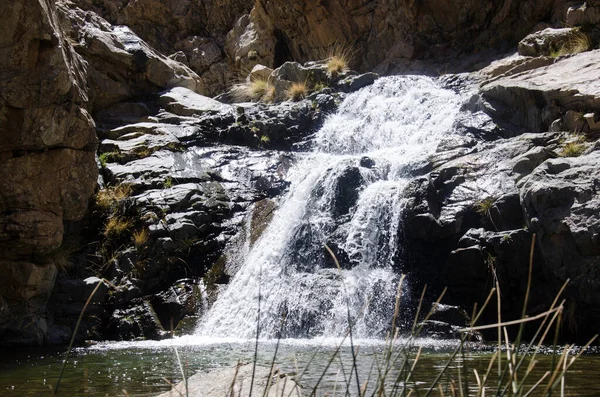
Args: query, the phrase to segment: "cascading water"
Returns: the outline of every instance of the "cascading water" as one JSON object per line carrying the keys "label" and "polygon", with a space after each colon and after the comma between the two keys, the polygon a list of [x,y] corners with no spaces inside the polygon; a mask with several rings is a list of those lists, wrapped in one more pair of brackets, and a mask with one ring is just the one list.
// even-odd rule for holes
{"label": "cascading water", "polygon": [[[347,96],[336,114],[332,115],[315,137],[314,150],[301,159],[290,171],[291,188],[267,229],[253,247],[230,284],[207,314],[198,330],[198,335],[252,338],[256,335],[258,308],[260,295],[260,338],[271,338],[279,334],[283,337],[339,336],[344,334],[348,325],[348,307],[352,318],[356,318],[354,334],[359,337],[379,337],[387,330],[394,304],[398,280],[398,251],[401,247],[401,217],[405,202],[403,191],[410,179],[410,171],[427,161],[444,135],[450,133],[463,99],[453,91],[442,89],[436,81],[427,77],[405,76],[379,79],[374,85]],[[324,249],[325,244],[331,246],[340,260],[341,272],[335,265]],[[281,319],[285,312],[286,318],[283,327]]]}

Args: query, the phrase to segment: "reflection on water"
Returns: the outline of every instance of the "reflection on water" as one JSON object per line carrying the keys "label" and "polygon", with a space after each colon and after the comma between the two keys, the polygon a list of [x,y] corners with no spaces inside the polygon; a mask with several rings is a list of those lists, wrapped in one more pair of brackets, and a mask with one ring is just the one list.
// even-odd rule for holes
{"label": "reflection on water", "polygon": [[[59,395],[122,396],[125,389],[130,396],[149,396],[170,389],[168,383],[182,380],[173,349],[177,346],[187,371],[190,375],[198,371],[230,366],[240,361],[251,362],[254,350],[254,341],[241,342],[241,341],[190,338],[180,338],[160,342],[107,343],[88,348],[77,349],[69,360]],[[327,366],[337,342],[331,339],[282,340],[277,357],[278,366],[285,372],[303,374],[300,383],[310,391],[324,371],[326,375],[321,389],[324,392],[333,390],[336,383],[338,392],[345,379],[351,373],[352,357],[348,346],[344,346],[340,353],[341,360],[335,360],[328,369]],[[55,384],[64,353],[50,350],[26,349],[2,352],[2,360],[0,360],[0,396],[38,396],[51,395],[50,388]],[[600,355],[585,355],[575,365],[567,377],[566,396],[600,396],[600,385],[594,375],[600,373]],[[421,340],[417,344],[424,347],[414,378],[417,384],[426,389],[444,365],[448,356],[455,345],[452,341]],[[370,371],[376,371],[378,359],[380,363],[384,345],[381,341],[364,340],[356,342],[359,351],[358,380],[363,384],[369,378]],[[490,349],[482,345],[473,346],[473,351],[468,360],[470,375],[476,368],[479,373],[484,373],[491,356]],[[271,341],[260,342],[258,363],[267,366],[272,362],[275,342]],[[537,358],[540,361],[530,378],[533,384],[549,368],[552,359],[549,354]],[[454,369],[450,373],[456,377],[457,370]],[[474,385],[476,380],[471,376],[470,382]],[[357,386],[352,385],[350,392],[355,391]],[[371,381],[376,374],[371,372]]]}

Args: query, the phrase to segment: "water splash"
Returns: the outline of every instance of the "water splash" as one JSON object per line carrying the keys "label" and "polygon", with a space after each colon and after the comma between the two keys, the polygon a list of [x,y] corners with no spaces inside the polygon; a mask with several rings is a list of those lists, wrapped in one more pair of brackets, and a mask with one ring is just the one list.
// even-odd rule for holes
{"label": "water splash", "polygon": [[[348,310],[354,322],[354,335],[365,338],[382,336],[388,328],[397,287],[402,230],[401,217],[405,202],[403,192],[410,179],[410,171],[426,161],[435,150],[442,137],[451,132],[463,100],[458,94],[441,88],[433,79],[417,76],[380,78],[374,85],[347,96],[337,113],[328,118],[323,127],[316,135],[314,150],[299,161],[290,172],[291,187],[264,233],[251,249],[246,259],[228,287],[204,318],[196,335],[250,338],[255,337],[259,296],[261,308],[260,324],[261,338],[283,337],[302,338],[344,335],[348,325]],[[330,245],[340,259],[342,270],[337,269],[324,249],[324,244]],[[286,316],[285,326],[281,327],[284,312]]]}

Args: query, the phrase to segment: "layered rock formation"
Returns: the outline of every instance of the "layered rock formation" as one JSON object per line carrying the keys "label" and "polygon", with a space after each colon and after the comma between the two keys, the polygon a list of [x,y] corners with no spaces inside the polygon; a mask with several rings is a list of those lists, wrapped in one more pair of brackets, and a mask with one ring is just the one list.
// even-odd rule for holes
{"label": "layered rock formation", "polygon": [[[495,63],[482,71],[481,96],[474,96],[468,106],[477,115],[486,112],[496,121],[485,130],[469,129],[469,120],[465,120],[464,135],[452,138],[440,146],[430,165],[435,171],[415,180],[407,193],[414,200],[406,213],[405,226],[408,271],[412,272],[418,282],[433,281],[438,287],[449,286],[449,302],[469,307],[473,302],[481,302],[498,280],[503,291],[503,315],[514,318],[520,316],[527,280],[531,240],[535,233],[537,246],[533,263],[533,286],[529,308],[536,312],[546,308],[564,283],[570,280],[564,296],[568,301],[563,337],[584,341],[597,331],[587,324],[596,324],[600,319],[597,308],[597,292],[600,224],[598,220],[598,126],[595,120],[600,111],[600,88],[593,74],[600,59],[600,50],[556,59],[537,59],[514,57]],[[589,67],[589,73],[579,73]],[[547,132],[552,124],[554,132]],[[575,129],[561,128],[571,125]]]}
{"label": "layered rock formation", "polygon": [[4,4],[0,18],[0,148],[0,271],[2,275],[0,283],[0,332],[2,343],[42,343],[46,330],[45,312],[47,300],[52,290],[56,274],[56,263],[62,255],[63,221],[80,219],[84,216],[89,198],[95,186],[98,172],[95,161],[97,142],[93,121],[85,107],[88,100],[86,82],[86,65],[73,50],[61,30],[55,6],[52,1],[41,0],[32,2],[16,1]]}

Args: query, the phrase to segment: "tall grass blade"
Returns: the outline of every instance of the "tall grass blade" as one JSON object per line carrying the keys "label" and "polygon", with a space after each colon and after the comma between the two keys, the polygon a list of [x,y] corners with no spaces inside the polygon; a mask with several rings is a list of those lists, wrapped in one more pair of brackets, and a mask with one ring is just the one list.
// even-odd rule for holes
{"label": "tall grass blade", "polygon": [[91,300],[99,288],[106,280],[101,279],[98,283],[88,298],[80,314],[77,322],[71,339],[68,347],[66,355],[61,368],[57,382],[53,390],[53,396],[58,392],[61,380],[63,376],[67,361],[69,357],[81,322],[84,314]]}
{"label": "tall grass blade", "polygon": [[189,397],[188,384],[186,377],[186,375],[182,364],[178,350],[175,346],[174,348],[178,364],[183,380],[183,381],[185,388],[186,393],[186,397]]}

